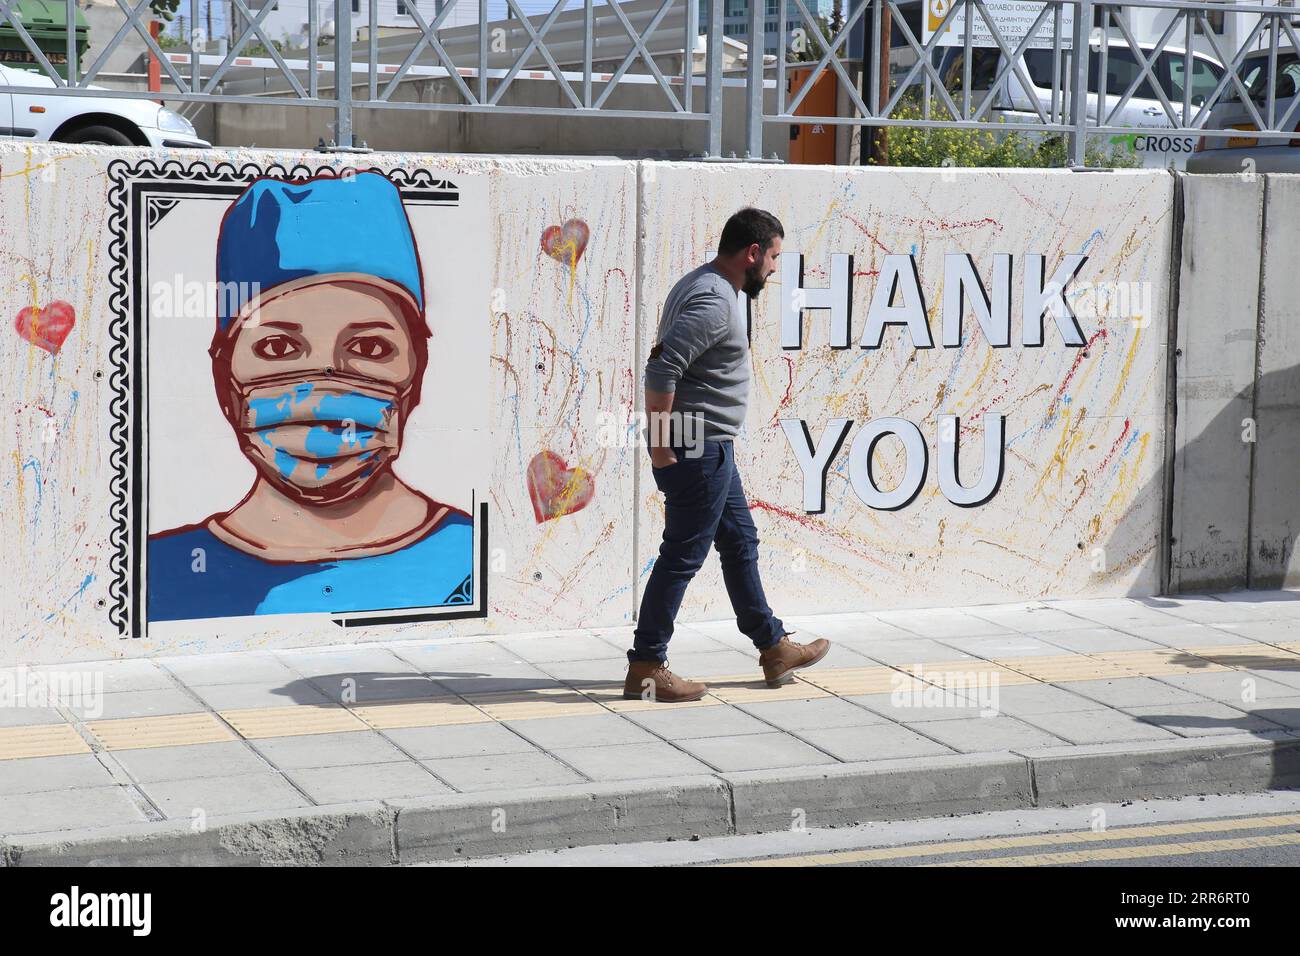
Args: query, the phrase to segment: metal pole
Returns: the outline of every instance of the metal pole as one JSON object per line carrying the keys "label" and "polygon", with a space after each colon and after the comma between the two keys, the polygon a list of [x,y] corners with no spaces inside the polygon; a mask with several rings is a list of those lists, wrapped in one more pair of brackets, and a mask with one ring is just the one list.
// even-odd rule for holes
{"label": "metal pole", "polygon": [[351,149],[353,145],[352,110],[352,33],[351,0],[335,0],[335,79],[336,115],[335,146],[342,149]]}
{"label": "metal pole", "polygon": [[593,0],[585,0],[584,7],[584,33],[582,103],[584,108],[592,108],[592,70],[594,34],[593,12]]}
{"label": "metal pole", "polygon": [[76,34],[76,16],[77,8],[75,0],[66,0],[66,34],[67,44],[65,68],[65,80],[68,85],[76,85],[78,68]]}
{"label": "metal pole", "polygon": [[709,0],[710,23],[708,28],[706,61],[707,79],[707,95],[709,106],[708,133],[708,157],[721,158],[722,146],[722,73],[723,0]]}
{"label": "metal pole", "polygon": [[765,0],[749,0],[749,37],[746,90],[746,159],[762,159],[763,107],[763,68],[765,32],[764,28]]}
{"label": "metal pole", "polygon": [[1073,79],[1070,92],[1070,105],[1071,109],[1069,141],[1071,166],[1081,168],[1085,166],[1086,133],[1087,119],[1086,113],[1088,82],[1089,50],[1093,5],[1092,0],[1079,0],[1076,8],[1073,35]]}

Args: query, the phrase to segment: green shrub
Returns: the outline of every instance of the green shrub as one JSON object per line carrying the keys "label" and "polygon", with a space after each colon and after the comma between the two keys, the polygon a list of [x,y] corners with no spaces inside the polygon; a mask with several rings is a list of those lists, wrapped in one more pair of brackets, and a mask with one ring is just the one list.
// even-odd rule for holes
{"label": "green shrub", "polygon": [[[1018,124],[993,119],[984,124],[987,128],[971,129],[904,127],[894,126],[888,128],[888,160],[890,166],[936,167],[999,167],[1032,168],[1064,167],[1069,163],[1067,136],[1017,129]],[[1129,168],[1139,166],[1136,157],[1115,146],[1104,148],[1090,139],[1085,150],[1086,166]],[[901,119],[922,119],[923,113],[918,97],[902,100],[891,116]],[[949,117],[948,111],[938,99],[932,99],[930,117],[937,120]],[[871,131],[864,127],[864,144]]]}

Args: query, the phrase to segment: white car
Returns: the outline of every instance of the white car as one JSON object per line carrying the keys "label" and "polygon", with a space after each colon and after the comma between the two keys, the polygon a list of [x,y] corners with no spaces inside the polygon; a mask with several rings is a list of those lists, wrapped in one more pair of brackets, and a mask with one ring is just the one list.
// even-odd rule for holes
{"label": "white car", "polygon": [[[1202,137],[1197,149],[1187,165],[1188,172],[1201,173],[1285,172],[1290,173],[1300,172],[1300,141],[1293,126],[1290,135],[1260,136]],[[1300,94],[1300,56],[1294,48],[1282,47],[1276,51],[1276,72],[1273,79],[1275,123],[1282,122]],[[1247,133],[1258,129],[1254,117],[1243,102],[1235,86],[1230,86],[1212,110],[1204,128],[1219,130],[1235,129]],[[1238,73],[1257,113],[1267,122],[1268,68],[1269,50],[1262,50],[1244,57]],[[1288,124],[1300,124],[1300,113],[1292,114]]]}
{"label": "white car", "polygon": [[[1152,132],[1109,136],[1109,147],[1128,148],[1144,167],[1184,167],[1199,138],[1192,134],[1166,132],[1172,125],[1148,78],[1144,78],[1111,125],[1148,128]],[[1053,52],[1049,49],[1029,49],[1022,54],[1021,62],[1032,88],[1027,89],[1012,69],[1000,79],[989,116],[1011,122],[1041,122],[1032,104],[1037,103],[1046,113],[1051,107]],[[1125,42],[1113,39],[1107,41],[1106,114],[1114,110],[1131,81],[1141,74],[1138,61]],[[1185,50],[1168,46],[1152,61],[1152,71],[1174,108],[1176,117],[1181,111],[1187,74]],[[1194,52],[1192,58],[1190,102],[1195,110],[1215,88],[1225,68],[1213,58]],[[972,53],[971,87],[977,104],[1006,58],[997,48],[975,48]],[[1090,123],[1096,124],[1100,89],[1100,38],[1093,38],[1089,60],[1087,116]],[[963,70],[963,49],[948,48],[939,71],[949,92],[960,92]],[[1058,92],[1069,85],[1071,51],[1061,51],[1061,74],[1057,84],[1059,110],[1063,99]],[[1152,60],[1155,44],[1140,42],[1144,58]]]}
{"label": "white car", "polygon": [[[0,65],[0,140],[13,139],[127,146],[211,148],[210,143],[198,137],[190,120],[150,100],[142,99],[48,95],[42,90],[55,88],[55,83],[47,75]],[[104,89],[93,85],[89,89]]]}

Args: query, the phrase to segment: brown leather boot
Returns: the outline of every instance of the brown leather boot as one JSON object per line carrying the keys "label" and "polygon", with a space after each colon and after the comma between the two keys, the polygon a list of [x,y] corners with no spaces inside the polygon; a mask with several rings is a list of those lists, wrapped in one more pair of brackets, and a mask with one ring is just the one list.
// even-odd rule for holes
{"label": "brown leather boot", "polygon": [[759,660],[769,687],[778,687],[793,680],[793,671],[811,666],[822,660],[830,650],[830,642],[824,639],[817,639],[806,645],[792,642],[786,634],[777,644],[761,652]]}
{"label": "brown leather boot", "polygon": [[653,701],[669,703],[696,701],[705,696],[708,691],[706,684],[686,680],[672,673],[666,663],[646,662],[630,662],[623,693],[624,699],[648,699]]}

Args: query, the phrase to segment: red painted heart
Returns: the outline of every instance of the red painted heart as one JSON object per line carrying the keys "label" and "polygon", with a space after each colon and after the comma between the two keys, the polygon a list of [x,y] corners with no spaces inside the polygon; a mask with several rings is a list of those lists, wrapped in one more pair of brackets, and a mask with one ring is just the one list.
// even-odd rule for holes
{"label": "red painted heart", "polygon": [[57,354],[75,324],[75,311],[72,305],[64,301],[57,300],[42,308],[27,306],[18,313],[14,323],[15,329],[20,336],[35,345],[53,354]]}
{"label": "red painted heart", "polygon": [[553,225],[546,228],[542,234],[541,247],[545,253],[558,261],[572,266],[576,264],[585,250],[591,232],[586,223],[579,219],[570,219],[561,226]]}
{"label": "red painted heart", "polygon": [[588,471],[580,467],[568,468],[564,460],[550,450],[545,450],[532,457],[527,470],[527,481],[537,523],[582,510],[590,501],[594,491],[594,476]]}

